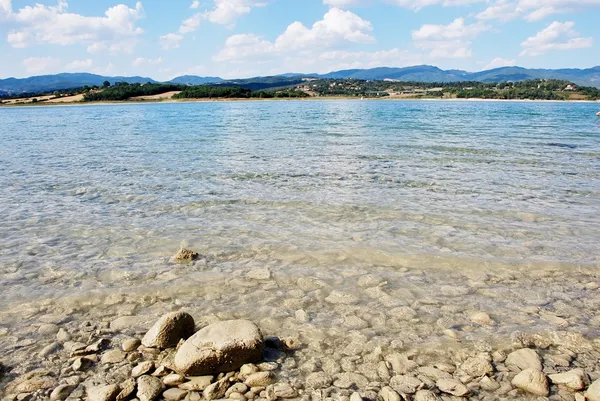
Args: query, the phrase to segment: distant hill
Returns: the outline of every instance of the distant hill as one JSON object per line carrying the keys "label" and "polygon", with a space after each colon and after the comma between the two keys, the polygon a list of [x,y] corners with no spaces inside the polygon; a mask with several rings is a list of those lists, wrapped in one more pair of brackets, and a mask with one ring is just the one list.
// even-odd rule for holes
{"label": "distant hill", "polygon": [[203,77],[187,75],[177,77],[169,81],[170,83],[188,85],[200,85],[212,83],[218,83],[223,81],[223,79],[219,77]]}
{"label": "distant hill", "polygon": [[150,78],[137,76],[131,77],[111,77],[85,73],[61,73],[61,74],[37,76],[21,79],[11,78],[0,80],[0,92],[17,93],[36,92],[60,90],[78,88],[85,86],[92,86],[96,85],[101,86],[103,82],[108,81],[112,84],[119,82],[138,83],[157,82]]}
{"label": "distant hill", "polygon": [[[443,70],[435,66],[421,65],[417,66],[399,68],[387,67],[381,67],[369,69],[356,69],[336,71],[325,74],[301,74],[287,73],[272,77],[258,77],[247,79],[224,80],[218,77],[203,77],[186,75],[172,79],[171,83],[190,85],[212,84],[229,85],[237,85],[254,90],[281,87],[298,83],[308,77],[331,79],[346,79],[379,80],[389,79],[401,81],[434,82],[456,82],[467,81],[490,82],[520,81],[532,79],[557,79],[570,81],[579,85],[600,87],[600,66],[586,69],[528,69],[521,67],[504,67],[473,73],[460,70]],[[119,82],[137,83],[158,82],[150,78],[142,77],[110,77],[86,73],[64,74],[48,75],[19,79],[14,78],[0,79],[0,95],[60,90],[98,85],[102,85],[104,81],[108,81],[112,84]]]}

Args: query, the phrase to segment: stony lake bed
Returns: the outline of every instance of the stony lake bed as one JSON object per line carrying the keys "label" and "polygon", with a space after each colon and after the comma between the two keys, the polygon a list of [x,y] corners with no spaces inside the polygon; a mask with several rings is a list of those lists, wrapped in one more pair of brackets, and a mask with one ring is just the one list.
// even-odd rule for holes
{"label": "stony lake bed", "polygon": [[[0,156],[0,237],[0,392],[5,400],[234,400],[259,399],[419,401],[442,400],[600,400],[600,258],[597,248],[600,229],[600,146],[597,140],[600,129],[589,104],[466,102],[317,102],[158,104],[3,109]],[[189,363],[210,367],[196,372],[177,364],[177,354],[195,355],[194,348],[206,350],[203,360]],[[199,253],[191,261],[177,261],[172,256],[182,246]],[[159,345],[149,340],[162,326],[175,339]],[[225,348],[232,350],[226,364],[218,358]],[[242,320],[254,330],[230,328]]]}

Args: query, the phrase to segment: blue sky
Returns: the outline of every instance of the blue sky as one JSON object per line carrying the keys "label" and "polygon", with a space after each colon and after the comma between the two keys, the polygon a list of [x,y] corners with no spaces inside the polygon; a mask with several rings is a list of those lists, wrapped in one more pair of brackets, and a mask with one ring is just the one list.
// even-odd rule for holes
{"label": "blue sky", "polygon": [[475,71],[507,65],[517,65],[533,68],[584,68],[600,65],[598,17],[600,13],[600,0],[241,0],[37,0],[0,0],[0,78],[27,76],[61,72],[90,72],[108,75],[141,75],[163,80],[185,74],[231,78],[294,72],[327,72],[340,69],[429,64],[442,68]]}

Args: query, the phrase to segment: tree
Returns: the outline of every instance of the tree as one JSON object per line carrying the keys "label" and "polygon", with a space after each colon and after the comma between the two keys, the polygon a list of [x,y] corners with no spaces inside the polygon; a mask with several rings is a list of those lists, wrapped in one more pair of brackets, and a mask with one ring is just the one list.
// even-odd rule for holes
{"label": "tree", "polygon": [[107,88],[111,86],[110,82],[108,81],[104,81],[103,86],[105,88]]}

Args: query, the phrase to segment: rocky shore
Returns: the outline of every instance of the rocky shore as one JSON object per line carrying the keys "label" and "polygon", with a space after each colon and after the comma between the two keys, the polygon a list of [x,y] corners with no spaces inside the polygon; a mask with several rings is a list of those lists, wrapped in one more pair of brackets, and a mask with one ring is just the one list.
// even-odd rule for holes
{"label": "rocky shore", "polygon": [[[390,401],[529,400],[600,401],[600,341],[592,335],[595,319],[598,286],[592,273],[570,274],[560,271],[523,273],[519,285],[527,285],[527,274],[535,275],[548,289],[557,289],[549,301],[528,293],[518,312],[496,311],[492,314],[475,307],[471,294],[493,295],[505,288],[516,288],[515,274],[468,272],[465,286],[448,286],[453,278],[458,284],[461,277],[445,274],[443,287],[433,281],[433,272],[394,270],[394,277],[404,275],[404,282],[434,282],[440,298],[422,297],[384,281],[374,267],[368,275],[354,272],[352,278],[362,293],[332,289],[326,291],[326,279],[280,277],[269,268],[250,267],[212,289],[221,293],[220,297],[194,292],[198,304],[169,296],[146,298],[145,314],[138,314],[139,306],[129,306],[132,299],[122,296],[90,300],[84,309],[80,301],[78,309],[55,303],[25,307],[19,312],[23,321],[35,321],[31,326],[14,332],[0,328],[0,343],[5,351],[0,357],[0,387],[3,400],[89,400],[93,401],[150,400],[259,400],[296,399],[306,401]],[[176,257],[190,272],[200,255],[184,251]],[[264,317],[257,319],[249,310],[239,310],[241,303],[229,301],[229,295],[243,298]],[[540,321],[547,322],[553,330],[529,330]],[[373,305],[358,303],[361,296],[376,300]],[[584,302],[588,307],[580,312],[574,307]],[[322,319],[338,313],[343,319]]]}

